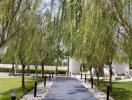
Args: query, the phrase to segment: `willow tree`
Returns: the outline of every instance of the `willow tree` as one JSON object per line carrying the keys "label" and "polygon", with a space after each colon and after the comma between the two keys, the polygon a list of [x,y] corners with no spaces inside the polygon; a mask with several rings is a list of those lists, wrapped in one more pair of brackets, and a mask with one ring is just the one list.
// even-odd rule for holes
{"label": "willow tree", "polygon": [[[60,6],[59,7],[58,12],[56,17],[57,21],[56,25],[57,27],[56,29],[59,31],[57,32],[58,36],[57,40],[60,40],[58,41],[57,41],[58,47],[59,49],[57,50],[61,52],[60,53],[62,52],[63,53],[58,55],[63,55],[64,52],[65,57],[66,55],[68,59],[70,56],[73,57],[73,53],[74,53],[76,46],[75,48],[75,43],[74,43],[75,41],[74,36],[76,33],[76,32],[78,25],[79,21],[80,21],[81,11],[82,10],[80,6],[83,6],[81,5],[83,1],[73,0],[62,0],[64,1],[59,1]],[[78,4],[79,2],[79,6]],[[78,14],[79,12],[79,16]]]}
{"label": "willow tree", "polygon": [[[27,0],[3,0],[1,1],[0,2],[0,48],[4,45],[10,42],[14,39],[16,35],[19,31],[19,28],[17,27],[18,23],[18,20],[23,16],[25,11],[28,9],[28,4],[31,2]],[[10,62],[14,63],[16,61],[13,61],[14,57],[13,57],[14,55],[13,54],[10,55],[10,53],[12,52],[8,51],[7,52],[9,53],[6,53],[6,56],[9,55],[11,56],[8,56],[9,60],[8,58],[8,63]],[[6,48],[7,47],[5,47],[4,47],[1,49]],[[4,50],[6,51],[5,49]],[[7,59],[6,60],[7,62]]]}
{"label": "willow tree", "polygon": [[[104,37],[106,37],[105,41],[106,41],[104,46],[106,50],[106,57],[107,61],[106,61],[109,66],[111,66],[112,60],[118,60],[123,58],[118,56],[118,59],[117,59],[117,55],[119,55],[119,53],[127,55],[127,59],[129,59],[129,63],[131,63],[131,53],[132,47],[131,42],[131,26],[132,24],[131,19],[130,17],[132,13],[130,7],[131,9],[131,0],[119,0],[121,1],[115,0],[107,0],[109,1],[101,0],[95,0],[95,4],[102,10],[104,18],[109,18],[113,19],[111,20],[106,21],[112,24],[108,24],[114,27],[113,28],[113,32],[106,27],[107,32],[108,34]],[[112,76],[112,70],[110,70],[110,76]],[[117,45],[121,45],[122,46],[121,48],[117,46]],[[119,51],[123,51],[124,53],[124,54],[122,53]],[[114,33],[113,36],[111,33]],[[106,26],[108,25],[107,23]],[[113,57],[115,57],[116,55],[116,58]],[[111,82],[111,77],[110,80]],[[118,47],[118,49],[116,48]]]}
{"label": "willow tree", "polygon": [[[93,50],[96,43],[94,43],[95,37],[96,39],[93,29],[92,31],[94,21],[92,20],[96,17],[92,18],[94,17],[89,14],[93,12],[89,10],[92,8],[88,8],[86,2],[82,0],[74,0],[76,1],[71,0],[69,1],[62,1],[61,3],[62,9],[62,13],[61,15],[63,19],[63,23],[67,23],[66,24],[62,24],[63,36],[63,41],[65,48],[65,52],[67,52],[68,51],[70,56],[75,57],[79,59],[84,58],[89,58],[91,57],[94,50]],[[82,52],[84,52],[83,54],[82,56]],[[89,46],[89,48],[86,47]],[[88,10],[88,14],[87,12]],[[87,17],[88,16],[90,17]]]}
{"label": "willow tree", "polygon": [[[131,64],[132,62],[132,52],[131,54],[132,48],[132,24],[131,17],[132,13],[131,8],[132,1],[130,0],[126,0],[124,1],[122,0],[117,3],[117,0],[114,1],[113,3],[111,0],[111,6],[113,6],[113,9],[115,21],[117,21],[119,25],[119,33],[122,37],[121,38],[122,41],[121,42],[123,43],[122,47],[123,45],[122,50],[126,53],[128,60],[129,58],[129,64]],[[121,28],[122,26],[122,30]]]}
{"label": "willow tree", "polygon": [[[0,34],[0,47],[1,47],[5,44],[7,44],[5,48],[8,47],[10,48],[10,46],[8,46],[13,44],[11,42],[15,40],[19,33],[21,33],[22,28],[21,30],[20,26],[23,24],[20,23],[22,18],[25,17],[26,12],[28,11],[35,10],[37,8],[40,1],[41,0],[37,0],[33,2],[30,0],[4,0],[0,1],[0,31],[1,29]],[[8,49],[10,53],[11,53],[9,49]],[[13,54],[9,54],[10,56]],[[32,13],[27,13],[30,14]]]}
{"label": "willow tree", "polygon": [[[115,47],[116,43],[115,42],[116,23],[114,21],[113,17],[111,16],[112,12],[112,10],[108,11],[107,10],[109,6],[107,4],[106,6],[102,8],[103,3],[101,2],[87,1],[71,1],[67,3],[70,3],[69,9],[70,7],[71,9],[69,21],[67,18],[67,23],[71,24],[71,25],[67,27],[70,29],[69,35],[67,35],[67,37],[69,36],[68,41],[69,43],[70,41],[69,45],[66,44],[69,49],[71,49],[72,54],[70,55],[77,56],[81,56],[78,58],[85,58],[85,60],[89,63],[90,67],[90,69],[96,65],[101,64],[103,64],[107,62],[107,64],[109,64],[110,74],[110,80],[111,82],[112,72],[112,68],[111,66],[115,50],[116,50]],[[79,4],[79,8],[78,6]],[[99,54],[98,52],[99,50]],[[106,60],[107,57],[107,61]],[[105,53],[102,53],[103,52]],[[91,76],[92,78],[92,75]]]}
{"label": "willow tree", "polygon": [[[94,34],[94,33],[91,28],[92,28],[91,21],[93,21],[92,18],[93,16],[90,17],[90,13],[88,13],[87,14],[87,10],[89,10],[88,12],[91,10],[87,8],[86,7],[86,2],[82,1],[74,0],[76,1],[71,0],[69,1],[62,2],[62,6],[63,10],[62,18],[64,18],[63,23],[67,23],[66,24],[62,24],[63,26],[63,36],[64,40],[65,52],[69,51],[69,56],[71,56],[79,59],[83,58],[85,60],[84,58],[89,58],[91,57],[93,52],[94,52],[93,48],[94,48],[95,43],[93,43],[95,39]],[[82,52],[84,52],[83,54],[82,56]],[[86,47],[89,46],[89,48]],[[89,16],[88,18],[87,15]],[[93,36],[93,38],[91,37]],[[93,32],[93,35],[92,34]]]}
{"label": "willow tree", "polygon": [[53,39],[54,34],[52,34],[52,30],[53,24],[51,16],[51,13],[49,9],[47,7],[45,11],[46,12],[40,13],[39,20],[40,27],[39,25],[39,31],[37,35],[35,46],[36,45],[35,49],[36,47],[36,53],[38,56],[38,60],[39,58],[38,62],[41,64],[42,70],[42,77],[44,77],[45,71],[44,65],[49,61],[46,60],[50,57],[48,56],[51,56],[51,58],[54,51],[51,50],[52,47],[53,49],[53,45],[54,41],[53,43],[54,37]]}
{"label": "willow tree", "polygon": [[[58,9],[56,3],[55,5],[56,1],[55,0],[51,0],[51,11],[53,18],[52,22],[52,26],[53,28],[51,30],[52,36],[53,34],[53,39],[55,48],[56,56],[55,54],[56,58],[55,60],[56,68],[56,75],[57,73],[57,72],[60,60],[64,58],[64,53],[63,55],[64,51],[64,47],[63,42],[64,38],[63,36],[65,33],[64,28],[65,30],[64,23],[64,22],[66,14],[65,15],[66,8],[66,4],[67,0],[60,1],[60,0],[57,1],[59,4]],[[55,12],[56,11],[52,9],[57,8],[57,11]]]}
{"label": "willow tree", "polygon": [[[56,19],[58,24],[61,18],[62,18],[63,23],[62,23],[57,26],[56,26],[58,30],[59,34],[63,33],[63,44],[65,49],[64,50],[65,52],[69,51],[69,56],[75,57],[79,59],[82,59],[88,63],[91,70],[91,66],[94,67],[100,65],[107,64],[109,68],[110,78],[110,83],[111,85],[113,71],[112,73],[112,61],[115,60],[115,56],[117,55],[117,51],[119,50],[117,45],[120,42],[118,37],[119,33],[121,35],[123,39],[120,40],[124,41],[122,43],[123,48],[121,49],[127,52],[129,58],[131,59],[131,31],[130,33],[131,27],[131,23],[129,19],[128,21],[128,16],[126,18],[125,14],[126,9],[126,5],[130,4],[129,0],[123,1],[125,0],[122,0],[117,3],[117,0],[107,0],[109,1],[103,0],[88,0],[90,1],[82,0],[67,0],[63,1],[60,1],[61,8],[58,10],[62,11],[58,15]],[[122,31],[118,32],[118,28],[121,28],[121,26],[124,27],[125,32],[122,33]],[[130,10],[129,10],[128,14],[130,16],[131,15]]]}
{"label": "willow tree", "polygon": [[[15,52],[17,48],[15,47],[14,43],[10,43],[14,45],[8,45],[8,47],[6,47],[5,52],[2,56],[2,63],[11,64],[12,64],[12,68],[11,71],[12,75],[15,75],[15,65],[17,62],[17,52]],[[9,72],[10,74],[10,69]]]}
{"label": "willow tree", "polygon": [[[28,3],[32,5],[28,6],[29,7],[28,11],[27,9],[22,16],[22,17],[19,18],[19,20],[17,20],[17,26],[14,28],[19,29],[19,30],[18,34],[17,32],[15,38],[11,41],[13,42],[9,42],[11,43],[7,45],[7,49],[8,47],[8,45],[12,45],[15,49],[16,48],[14,51],[14,53],[18,53],[15,55],[17,55],[17,59],[18,63],[22,65],[22,88],[25,89],[25,80],[24,76],[26,64],[27,64],[27,60],[29,55],[28,55],[30,50],[29,50],[33,44],[32,45],[31,41],[33,38],[36,31],[36,24],[32,25],[32,23],[34,23],[37,21],[33,22],[36,19],[35,14],[35,10],[37,9],[35,2],[34,3],[30,3],[30,2]],[[31,7],[35,7],[35,9],[31,9],[29,8]],[[20,9],[23,11],[23,8]]]}
{"label": "willow tree", "polygon": [[107,0],[109,1],[101,0],[96,0],[96,2],[100,2],[98,4],[100,3],[102,7],[103,8],[105,7],[103,6],[108,5],[108,9],[106,9],[108,10],[102,9],[104,12],[108,12],[108,11],[112,13],[111,16],[111,18],[112,16],[115,23],[116,21],[117,25],[117,31],[119,35],[118,36],[118,37],[121,41],[118,42],[122,42],[123,46],[124,47],[119,49],[121,49],[126,53],[129,60],[129,62],[130,64],[132,60],[131,56],[132,58],[132,52],[131,54],[132,48],[131,42],[132,38],[132,26],[131,28],[132,24],[131,17],[132,13],[131,8],[132,1],[130,0],[119,0],[121,1],[115,0]]}
{"label": "willow tree", "polygon": [[5,44],[7,43],[14,38],[19,31],[19,30],[20,29],[16,28],[18,20],[24,15],[25,11],[30,8],[31,1],[27,0],[2,0],[0,3],[0,31],[1,29],[0,34],[0,47],[1,47]]}
{"label": "willow tree", "polygon": [[[23,26],[20,26],[22,29],[16,39],[16,44],[18,55],[19,62],[21,63],[22,67],[22,88],[25,89],[25,80],[24,82],[25,79],[24,78],[25,68],[28,63],[27,62],[28,55],[29,51],[28,49],[30,49],[31,43],[31,38],[32,40],[31,33],[31,29],[34,29],[32,28],[31,27],[31,22],[30,24],[26,22],[24,23],[19,24]],[[26,16],[27,19],[24,18],[23,21],[29,21],[28,17]],[[27,27],[28,24],[30,26]],[[25,26],[26,25],[26,28]]]}

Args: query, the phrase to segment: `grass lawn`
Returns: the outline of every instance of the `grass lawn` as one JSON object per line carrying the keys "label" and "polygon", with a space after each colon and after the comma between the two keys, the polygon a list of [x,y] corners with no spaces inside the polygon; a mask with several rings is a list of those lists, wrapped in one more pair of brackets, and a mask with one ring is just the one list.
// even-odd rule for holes
{"label": "grass lawn", "polygon": [[[113,86],[112,91],[110,94],[115,100],[132,100],[132,81],[127,81],[129,82],[113,82],[112,88]],[[94,83],[96,86],[97,87],[101,90],[105,92],[106,92],[107,88],[106,90],[106,87],[108,83],[109,82],[101,81],[100,80],[100,85],[98,86],[96,81],[94,81]]]}
{"label": "grass lawn", "polygon": [[26,87],[26,88],[25,92],[22,91],[21,84],[21,77],[17,77],[13,78],[0,78],[0,100],[10,100],[10,98],[11,94],[10,89],[16,88],[17,90],[17,99],[19,99],[22,95],[23,97],[23,94],[27,92],[32,89],[32,88],[34,84],[34,80],[29,77],[27,77],[25,78],[26,84],[25,83]]}

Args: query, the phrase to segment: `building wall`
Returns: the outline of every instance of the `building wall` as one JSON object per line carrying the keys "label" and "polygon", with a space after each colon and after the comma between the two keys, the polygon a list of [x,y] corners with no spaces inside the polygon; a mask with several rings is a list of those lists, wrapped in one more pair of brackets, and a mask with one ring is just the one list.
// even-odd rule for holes
{"label": "building wall", "polygon": [[[125,63],[119,63],[115,61],[113,61],[112,65],[112,69],[115,75],[128,75],[129,73],[129,64]],[[107,75],[109,75],[109,67],[107,65],[103,65],[105,66],[104,70],[104,74]]]}
{"label": "building wall", "polygon": [[114,73],[116,73],[118,75],[124,75],[122,74],[126,75],[129,74],[129,64],[125,63],[122,63],[114,62],[112,65],[114,69]]}
{"label": "building wall", "polygon": [[73,59],[75,58],[70,58],[69,61],[69,72],[72,74],[80,74],[80,64],[79,60]]}

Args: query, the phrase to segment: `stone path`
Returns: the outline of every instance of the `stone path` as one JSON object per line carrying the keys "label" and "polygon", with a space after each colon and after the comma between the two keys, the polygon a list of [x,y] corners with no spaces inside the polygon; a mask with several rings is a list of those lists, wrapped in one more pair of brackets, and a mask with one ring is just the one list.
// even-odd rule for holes
{"label": "stone path", "polygon": [[53,84],[47,93],[47,94],[43,100],[96,100],[96,98],[91,94],[92,93],[88,91],[88,89],[83,86],[80,81],[79,82],[76,78],[68,77],[58,77],[53,80]]}

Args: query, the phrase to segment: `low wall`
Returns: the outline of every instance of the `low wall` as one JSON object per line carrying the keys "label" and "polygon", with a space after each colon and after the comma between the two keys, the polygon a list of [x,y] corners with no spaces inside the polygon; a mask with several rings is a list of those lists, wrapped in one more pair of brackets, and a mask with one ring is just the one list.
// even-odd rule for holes
{"label": "low wall", "polygon": [[[0,68],[12,68],[12,64],[0,64]],[[49,66],[45,65],[45,69],[46,69],[49,70],[47,69],[51,70],[55,70],[56,66]],[[58,66],[58,69],[63,70],[67,70],[67,66]],[[29,65],[30,69],[35,69],[34,66],[35,65]],[[14,65],[17,66],[17,69],[21,69],[21,65]],[[38,65],[38,69],[41,69],[41,65]]]}

